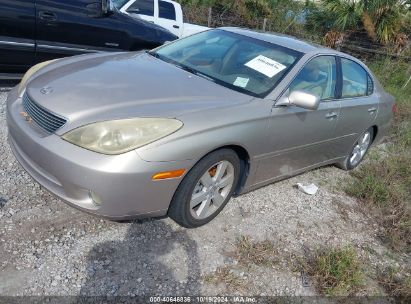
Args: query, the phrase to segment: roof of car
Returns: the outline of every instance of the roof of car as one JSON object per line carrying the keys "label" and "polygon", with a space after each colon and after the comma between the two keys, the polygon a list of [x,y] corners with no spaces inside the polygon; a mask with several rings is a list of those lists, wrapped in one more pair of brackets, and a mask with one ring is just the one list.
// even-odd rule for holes
{"label": "roof of car", "polygon": [[316,44],[297,39],[297,38],[290,36],[276,33],[272,33],[260,32],[242,28],[230,27],[223,27],[221,29],[250,37],[289,48],[305,53],[311,53],[309,52],[319,51],[319,50],[328,52],[333,51],[334,54],[335,51]]}

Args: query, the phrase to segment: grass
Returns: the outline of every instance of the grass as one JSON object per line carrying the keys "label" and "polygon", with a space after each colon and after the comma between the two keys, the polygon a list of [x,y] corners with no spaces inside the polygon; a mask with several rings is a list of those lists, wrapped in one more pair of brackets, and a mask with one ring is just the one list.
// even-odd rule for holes
{"label": "grass", "polygon": [[252,264],[259,266],[272,266],[278,262],[278,253],[271,241],[265,240],[260,242],[256,241],[252,241],[249,237],[245,236],[241,236],[237,241],[235,245],[237,250],[232,255],[241,265],[245,266],[249,266]]}
{"label": "grass", "polygon": [[384,271],[379,273],[378,278],[380,285],[384,287],[385,291],[390,295],[396,297],[400,297],[411,298],[411,277],[402,275],[398,275],[402,273],[398,268],[390,267]]}
{"label": "grass", "polygon": [[221,266],[223,267],[218,267],[214,273],[208,274],[203,277],[203,281],[208,284],[212,284],[217,285],[223,283],[229,291],[246,291],[247,289],[246,283],[238,276],[233,272],[229,266]]}
{"label": "grass", "polygon": [[401,61],[389,59],[383,60],[375,60],[369,63],[368,64],[383,86],[386,91],[395,97],[398,109],[398,113],[395,117],[393,128],[393,134],[392,141],[398,145],[398,150],[409,149],[411,146],[411,82],[404,88],[405,85],[411,75],[411,64]]}
{"label": "grass", "polygon": [[383,158],[370,159],[358,169],[352,172],[353,178],[345,189],[348,194],[361,200],[366,212],[371,215],[380,226],[382,239],[395,251],[410,253],[411,249],[411,197],[411,82],[407,87],[403,88],[411,74],[411,66],[405,62],[388,60],[370,62],[369,65],[383,85],[386,91],[395,96],[398,110],[393,126],[389,147],[390,154]]}
{"label": "grass", "polygon": [[[238,265],[244,267],[249,267],[253,265],[265,267],[271,267],[278,262],[278,252],[271,241],[267,240],[261,241],[253,241],[247,236],[241,236],[236,242],[234,251],[226,252],[226,255],[238,261]],[[238,291],[243,292],[247,291],[247,284],[243,279],[236,275],[232,265],[227,265],[226,266],[220,267],[214,272],[203,277],[203,281],[206,283],[215,285],[223,283],[229,291]]]}
{"label": "grass", "polygon": [[364,275],[360,266],[361,264],[355,252],[352,248],[348,247],[347,248],[329,249],[316,252],[313,257],[299,262],[303,269],[310,277],[314,279],[316,288],[320,295],[335,296],[344,296],[355,295],[356,292],[360,290],[363,285],[363,279]]}

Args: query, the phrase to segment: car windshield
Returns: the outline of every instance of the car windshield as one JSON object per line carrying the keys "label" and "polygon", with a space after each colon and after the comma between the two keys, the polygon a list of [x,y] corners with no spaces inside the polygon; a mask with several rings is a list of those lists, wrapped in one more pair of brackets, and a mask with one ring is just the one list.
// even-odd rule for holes
{"label": "car windshield", "polygon": [[154,50],[150,54],[199,76],[234,90],[257,97],[264,97],[273,90],[299,59],[303,53],[274,44],[223,30],[209,30],[174,42]]}
{"label": "car windshield", "polygon": [[111,3],[115,8],[120,9],[128,2],[130,1],[128,0],[111,0]]}

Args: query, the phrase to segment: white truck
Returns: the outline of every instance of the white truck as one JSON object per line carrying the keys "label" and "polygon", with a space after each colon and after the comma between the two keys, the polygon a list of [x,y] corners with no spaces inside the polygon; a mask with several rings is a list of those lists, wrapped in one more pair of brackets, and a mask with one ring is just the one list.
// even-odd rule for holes
{"label": "white truck", "polygon": [[[120,9],[120,11],[133,17],[137,17],[156,24],[165,28],[180,38],[204,31],[210,29],[207,27],[191,24],[183,22],[183,14],[181,5],[175,1],[165,0],[130,0],[128,1],[124,1],[124,5]],[[115,2],[119,2],[122,0],[118,0]]]}

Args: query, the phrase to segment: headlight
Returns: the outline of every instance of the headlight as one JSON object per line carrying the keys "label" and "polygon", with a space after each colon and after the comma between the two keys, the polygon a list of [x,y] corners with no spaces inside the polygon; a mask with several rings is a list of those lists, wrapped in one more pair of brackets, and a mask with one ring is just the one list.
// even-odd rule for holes
{"label": "headlight", "polygon": [[28,80],[37,72],[41,69],[48,65],[57,60],[56,58],[55,60],[53,60],[42,62],[32,67],[26,72],[19,85],[18,90],[18,95],[21,97],[24,92],[25,91]]}
{"label": "headlight", "polygon": [[133,119],[129,119],[100,122],[84,126],[70,131],[62,136],[63,139],[71,143],[89,150],[104,154],[115,155],[124,153],[141,147],[158,140],[175,132],[180,129],[183,125],[181,121],[173,119],[151,118],[137,118]]}

